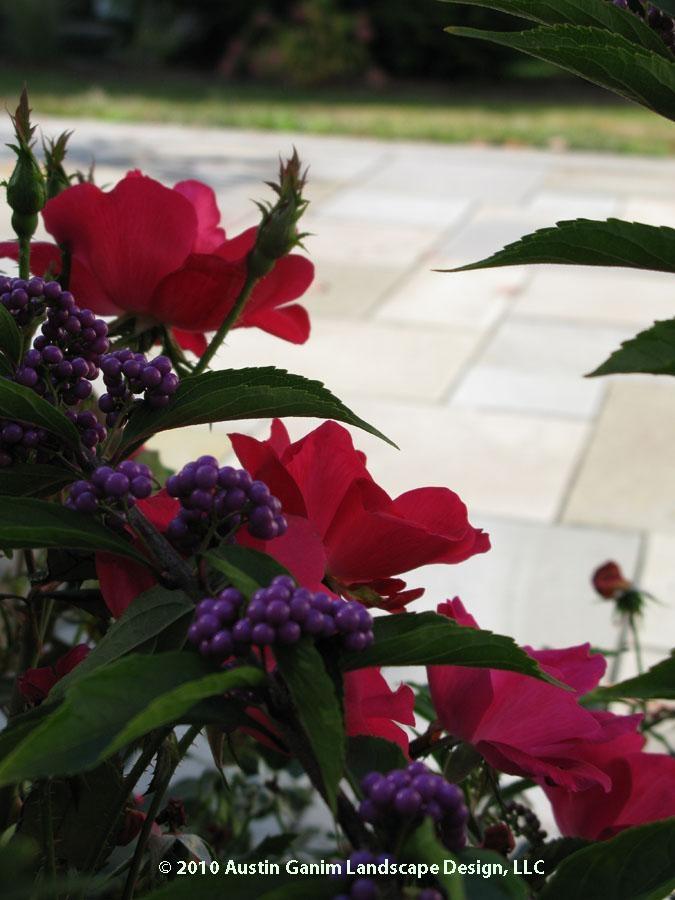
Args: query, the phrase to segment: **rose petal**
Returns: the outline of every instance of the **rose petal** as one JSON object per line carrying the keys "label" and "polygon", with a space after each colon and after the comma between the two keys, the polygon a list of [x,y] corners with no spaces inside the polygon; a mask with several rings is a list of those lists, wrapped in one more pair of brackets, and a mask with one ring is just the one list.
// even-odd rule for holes
{"label": "rose petal", "polygon": [[191,179],[176,183],[173,189],[186,198],[193,205],[197,218],[197,235],[191,251],[198,253],[210,253],[222,245],[225,240],[225,231],[220,225],[221,215],[218,207],[215,193],[211,187],[197,180]]}
{"label": "rose petal", "polygon": [[94,274],[112,303],[123,309],[140,313],[153,314],[152,298],[155,287],[162,278],[182,265],[193,247],[197,232],[197,216],[191,203],[180,194],[145,176],[130,173],[108,193],[91,184],[82,184],[69,188],[48,202],[42,212],[47,229],[60,244],[72,247],[74,257]]}

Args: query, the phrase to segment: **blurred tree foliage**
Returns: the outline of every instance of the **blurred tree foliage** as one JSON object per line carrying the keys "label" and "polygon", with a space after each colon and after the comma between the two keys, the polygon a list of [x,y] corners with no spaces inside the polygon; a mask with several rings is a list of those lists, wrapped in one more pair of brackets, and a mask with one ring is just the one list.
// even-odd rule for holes
{"label": "blurred tree foliage", "polygon": [[106,57],[136,65],[174,65],[215,71],[226,77],[254,78],[297,85],[364,82],[376,85],[389,79],[436,80],[465,75],[498,78],[514,57],[510,51],[478,42],[448,41],[442,30],[449,22],[480,27],[509,27],[509,18],[483,9],[460,9],[429,0],[223,0],[0,0],[0,26],[4,47],[23,58],[35,35],[40,33],[41,49],[67,51],[71,56]]}

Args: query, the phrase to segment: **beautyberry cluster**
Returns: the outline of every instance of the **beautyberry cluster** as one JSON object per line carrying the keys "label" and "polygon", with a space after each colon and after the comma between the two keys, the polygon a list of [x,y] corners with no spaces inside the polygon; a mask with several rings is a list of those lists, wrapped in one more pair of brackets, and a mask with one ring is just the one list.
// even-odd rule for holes
{"label": "beautyberry cluster", "polygon": [[107,436],[107,430],[99,421],[94,412],[90,410],[86,410],[79,412],[68,410],[66,415],[73,423],[80,433],[80,439],[84,447],[93,448],[98,444],[103,442]]}
{"label": "beautyberry cluster", "polygon": [[246,470],[226,466],[220,467],[214,456],[204,456],[185,465],[181,471],[167,479],[166,486],[169,495],[180,500],[181,509],[168,526],[167,537],[177,547],[188,552],[195,549],[209,532],[221,538],[227,538],[240,526],[246,522],[250,535],[263,540],[270,540],[286,533],[287,525],[280,502],[262,481],[254,481]]}
{"label": "beautyberry cluster", "polygon": [[375,854],[367,850],[358,850],[349,855],[348,860],[340,860],[341,872],[332,875],[333,878],[348,879],[347,886],[349,892],[343,892],[334,896],[333,900],[378,900],[382,895],[379,889],[377,879],[361,873],[371,872],[375,874],[377,867],[382,866],[386,872],[386,865],[396,862],[392,854],[384,853]]}
{"label": "beautyberry cluster", "polygon": [[[50,402],[74,406],[89,397],[92,391],[92,381],[98,377],[101,354],[108,350],[107,325],[90,310],[80,309],[69,292],[62,290],[58,282],[34,278],[29,280],[0,277],[0,300],[20,326],[28,324],[33,317],[47,313],[44,323],[32,346],[24,355],[12,377],[16,383],[30,389]],[[0,423],[0,466],[8,466],[16,461],[23,462],[32,457],[39,462],[49,458],[49,437],[43,429],[3,419]],[[69,416],[80,431],[84,445],[91,448],[106,438],[106,431],[91,412],[76,413],[70,412]],[[31,451],[40,451],[32,456]]]}
{"label": "beautyberry cluster", "polygon": [[[59,289],[59,296],[49,302],[46,320],[41,327],[41,333],[34,339],[32,349],[28,350],[15,374],[15,380],[49,400],[60,400],[71,407],[91,396],[92,383],[98,376],[101,357],[109,347],[107,324],[90,310],[78,308],[71,293]],[[45,284],[45,291],[53,283]]]}
{"label": "beautyberry cluster", "polygon": [[117,506],[133,506],[137,499],[144,499],[152,493],[151,471],[146,465],[129,460],[125,460],[116,467],[100,466],[92,474],[90,480],[79,480],[72,485],[66,505],[80,512],[93,513],[103,504]]}
{"label": "beautyberry cluster", "polygon": [[106,390],[101,396],[98,403],[100,410],[106,414],[106,423],[110,428],[118,424],[120,414],[127,411],[135,395],[142,395],[145,402],[154,410],[166,407],[179,385],[178,376],[172,372],[171,360],[166,356],[161,355],[148,361],[143,353],[135,353],[129,349],[123,349],[106,354],[101,361],[101,369]]}
{"label": "beautyberry cluster", "polygon": [[671,51],[675,52],[675,20],[652,4],[643,2],[643,0],[612,0],[613,5],[631,12],[643,18],[649,27],[656,31]]}
{"label": "beautyberry cluster", "polygon": [[40,446],[47,437],[47,433],[42,429],[35,426],[22,424],[15,421],[0,419],[0,467],[11,466],[16,460],[25,461],[29,453]]}
{"label": "beautyberry cluster", "polygon": [[29,324],[36,316],[41,314],[48,303],[57,301],[62,292],[59,282],[54,281],[46,282],[43,278],[35,277],[29,279],[13,278],[6,276],[0,276],[0,303],[10,312],[19,328]]}
{"label": "beautyberry cluster", "polygon": [[465,832],[468,813],[461,790],[455,785],[448,782],[440,775],[433,773],[424,763],[417,761],[409,764],[405,769],[392,770],[385,775],[378,772],[370,772],[361,782],[364,797],[358,810],[363,819],[374,824],[386,826],[395,821],[419,822],[426,816],[430,816],[435,823],[442,841],[449,850],[457,853],[465,846]]}
{"label": "beautyberry cluster", "polygon": [[276,576],[269,585],[254,592],[246,607],[243,596],[234,588],[227,588],[216,597],[203,599],[197,606],[194,620],[188,632],[189,639],[202,654],[222,663],[233,655],[245,655],[252,646],[290,645],[296,643],[304,634],[317,639],[339,636],[346,650],[360,651],[373,643],[372,619],[366,608],[356,601],[347,601],[297,586],[291,576]]}

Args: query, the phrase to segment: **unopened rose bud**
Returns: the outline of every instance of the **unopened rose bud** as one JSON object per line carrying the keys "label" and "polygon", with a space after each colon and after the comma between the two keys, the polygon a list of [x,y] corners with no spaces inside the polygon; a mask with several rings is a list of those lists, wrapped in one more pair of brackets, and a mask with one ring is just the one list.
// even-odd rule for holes
{"label": "unopened rose bud", "polygon": [[593,572],[592,581],[593,587],[599,595],[605,599],[615,599],[619,594],[631,589],[632,585],[623,574],[617,563],[612,561],[608,561]]}
{"label": "unopened rose bud", "polygon": [[301,172],[301,162],[295,149],[293,156],[280,166],[279,183],[268,183],[279,197],[275,203],[257,203],[262,215],[261,222],[257,233],[255,246],[250,253],[247,262],[249,275],[259,279],[269,273],[277,260],[287,255],[294,247],[299,245],[305,235],[298,233],[297,224],[309,203],[301,196],[305,185],[306,173]]}
{"label": "unopened rose bud", "polygon": [[46,200],[46,190],[42,172],[32,150],[34,127],[30,125],[30,109],[28,105],[27,93],[24,87],[15,115],[11,117],[15,132],[16,144],[9,145],[17,156],[15,167],[7,183],[7,203],[13,211],[12,226],[20,240],[29,240],[37,228],[37,216],[43,207]]}
{"label": "unopened rose bud", "polygon": [[511,830],[508,824],[504,822],[499,822],[486,828],[484,832],[482,848],[494,851],[505,857],[515,848],[515,840]]}
{"label": "unopened rose bud", "polygon": [[625,577],[617,563],[609,561],[595,571],[592,577],[592,583],[597,593],[605,599],[614,601],[619,612],[624,614],[635,615],[641,612],[646,594],[639,590]]}

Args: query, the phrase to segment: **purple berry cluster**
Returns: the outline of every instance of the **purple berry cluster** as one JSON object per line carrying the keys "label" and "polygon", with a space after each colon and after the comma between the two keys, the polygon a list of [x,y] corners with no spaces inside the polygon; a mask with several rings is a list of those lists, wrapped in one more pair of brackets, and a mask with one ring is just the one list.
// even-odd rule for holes
{"label": "purple berry cluster", "polygon": [[332,875],[333,878],[348,879],[347,887],[349,892],[343,892],[334,896],[333,900],[377,900],[382,896],[375,878],[366,876],[359,873],[359,867],[370,867],[395,863],[395,859],[391,854],[385,853],[376,854],[366,850],[357,850],[352,853],[347,860],[340,861],[342,873]]}
{"label": "purple berry cluster", "polygon": [[[0,301],[13,316],[19,326],[28,325],[35,316],[46,314],[46,318],[30,349],[25,353],[12,377],[17,384],[30,389],[53,404],[61,403],[74,408],[92,394],[92,382],[98,377],[100,358],[109,348],[107,324],[90,310],[79,308],[70,292],[63,290],[58,282],[35,277],[28,280],[0,276]],[[16,461],[24,462],[31,458],[39,462],[49,460],[54,441],[41,429],[11,421],[3,421],[0,425],[0,466],[7,466]],[[83,445],[91,449],[106,438],[106,430],[93,413],[68,411],[67,415],[79,430]]]}
{"label": "purple berry cluster", "polygon": [[643,2],[643,0],[612,0],[613,5],[633,13],[644,19],[647,25],[658,34],[671,51],[675,52],[675,20],[652,4]]}
{"label": "purple berry cluster", "polygon": [[402,820],[412,822],[420,821],[424,816],[430,816],[435,823],[440,836],[447,848],[458,853],[465,845],[465,831],[468,814],[462,792],[457,786],[446,781],[441,775],[435,774],[422,762],[415,761],[403,769],[392,770],[385,775],[374,771],[365,776],[361,784],[364,796],[359,808],[359,813],[363,819],[374,824],[385,826],[389,823]]}
{"label": "purple berry cluster", "polygon": [[[59,290],[58,297],[49,301],[47,316],[40,333],[34,340],[32,349],[28,350],[15,374],[15,381],[54,402],[59,400],[70,406],[74,406],[89,397],[92,392],[92,383],[98,376],[101,357],[108,350],[107,324],[90,310],[78,308],[71,293]],[[49,282],[44,287],[45,292],[54,283]]]}
{"label": "purple berry cluster", "polygon": [[298,587],[291,577],[282,575],[274,578],[268,587],[259,589],[253,593],[249,603],[245,606],[243,597],[235,588],[227,588],[216,597],[203,599],[197,606],[194,620],[188,632],[189,641],[199,648],[200,653],[221,663],[233,656],[244,656],[252,646],[292,645],[305,635],[318,639],[338,636],[347,650],[361,651],[373,643],[372,619],[366,608],[356,601],[347,601]]}
{"label": "purple berry cluster", "polygon": [[36,449],[47,439],[47,433],[42,429],[32,425],[27,425],[9,420],[0,419],[0,467],[6,467],[11,465],[16,461],[25,461],[31,451]]}
{"label": "purple berry cluster", "polygon": [[185,465],[181,471],[167,479],[166,486],[169,495],[180,500],[181,509],[169,525],[166,535],[176,547],[187,552],[193,551],[210,531],[220,538],[227,538],[245,522],[251,535],[262,540],[270,540],[285,534],[288,523],[283,515],[280,501],[272,495],[264,482],[253,480],[247,471],[227,466],[221,467],[213,456],[203,456]]}
{"label": "purple berry cluster", "polygon": [[152,409],[160,409],[166,407],[179,385],[178,376],[172,372],[172,365],[168,356],[160,355],[148,361],[143,353],[135,353],[129,349],[123,349],[106,354],[101,361],[101,369],[106,390],[101,396],[98,404],[101,411],[106,414],[106,423],[110,428],[119,423],[120,414],[127,410],[136,395],[143,395],[143,399]]}
{"label": "purple berry cluster", "polygon": [[13,278],[6,276],[0,276],[0,302],[12,315],[19,327],[29,324],[37,315],[41,315],[47,305],[57,302],[63,292],[58,282],[54,281],[46,282],[43,278],[35,277],[29,279]]}
{"label": "purple berry cluster", "polygon": [[127,459],[114,468],[107,466],[100,466],[93,472],[89,480],[79,480],[72,485],[66,505],[80,512],[93,513],[99,509],[99,503],[111,506],[133,506],[137,500],[147,498],[153,490],[151,471],[146,465]]}
{"label": "purple berry cluster", "polygon": [[105,440],[107,436],[107,430],[99,421],[95,413],[91,410],[87,410],[76,412],[72,410],[67,410],[66,415],[73,423],[80,433],[80,440],[85,447],[92,449]]}

